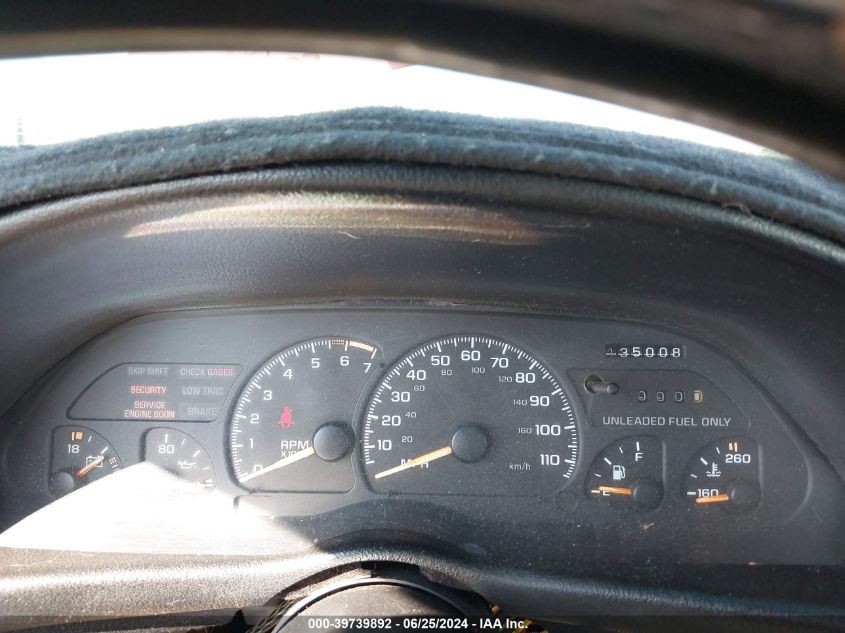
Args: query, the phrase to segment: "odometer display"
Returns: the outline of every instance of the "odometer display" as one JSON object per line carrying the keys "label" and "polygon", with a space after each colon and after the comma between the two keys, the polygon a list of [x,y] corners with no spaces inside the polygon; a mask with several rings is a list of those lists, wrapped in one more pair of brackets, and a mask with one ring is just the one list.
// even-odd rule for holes
{"label": "odometer display", "polygon": [[424,345],[397,362],[379,383],[367,407],[363,430],[363,458],[370,485],[378,492],[520,496],[548,496],[565,485],[575,470],[579,452],[578,430],[574,410],[559,379],[527,351],[504,341],[489,337],[467,335],[444,338]]}

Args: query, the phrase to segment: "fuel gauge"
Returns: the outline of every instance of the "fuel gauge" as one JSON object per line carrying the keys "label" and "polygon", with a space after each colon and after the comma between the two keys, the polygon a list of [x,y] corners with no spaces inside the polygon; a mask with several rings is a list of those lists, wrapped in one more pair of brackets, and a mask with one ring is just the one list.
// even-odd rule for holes
{"label": "fuel gauge", "polygon": [[615,441],[602,450],[592,463],[586,482],[587,492],[591,497],[611,503],[631,505],[636,508],[645,510],[657,508],[663,498],[663,488],[662,443],[656,437],[640,435],[641,436],[628,436]]}

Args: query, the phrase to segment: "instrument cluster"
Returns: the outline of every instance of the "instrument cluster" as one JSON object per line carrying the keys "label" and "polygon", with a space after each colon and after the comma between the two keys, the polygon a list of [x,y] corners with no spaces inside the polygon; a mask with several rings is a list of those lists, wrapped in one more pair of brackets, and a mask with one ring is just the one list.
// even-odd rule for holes
{"label": "instrument cluster", "polygon": [[[95,340],[50,377],[22,414],[13,434],[19,451],[6,453],[6,468],[17,474],[16,491],[29,490],[37,508],[144,461],[208,494],[213,491],[231,499],[232,512],[248,511],[279,521],[293,521],[316,541],[395,532],[462,545],[467,529],[488,527],[489,538],[479,534],[472,543],[489,554],[503,535],[513,540],[498,549],[515,555],[532,542],[553,560],[575,556],[593,559],[660,558],[697,562],[816,562],[820,551],[794,542],[807,527],[808,499],[821,491],[843,494],[828,466],[776,404],[729,360],[686,336],[638,324],[468,311],[359,308],[216,311],[151,316],[133,321]],[[513,539],[529,525],[535,538]]]}

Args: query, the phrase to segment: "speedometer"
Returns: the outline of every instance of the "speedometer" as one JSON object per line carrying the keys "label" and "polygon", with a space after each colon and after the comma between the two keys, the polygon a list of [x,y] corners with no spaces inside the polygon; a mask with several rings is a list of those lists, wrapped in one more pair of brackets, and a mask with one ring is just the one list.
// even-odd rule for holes
{"label": "speedometer", "polygon": [[564,486],[575,471],[579,450],[578,430],[574,409],[559,379],[532,354],[505,341],[484,336],[463,335],[437,340],[422,346],[398,361],[379,383],[367,407],[363,431],[363,454],[366,473],[373,489],[380,492],[522,496],[547,496]]}

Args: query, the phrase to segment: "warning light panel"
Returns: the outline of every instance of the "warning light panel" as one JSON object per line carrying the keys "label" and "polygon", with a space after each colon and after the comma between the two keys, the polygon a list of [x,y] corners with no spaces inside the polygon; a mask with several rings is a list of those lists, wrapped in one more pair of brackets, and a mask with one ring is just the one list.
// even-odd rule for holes
{"label": "warning light panel", "polygon": [[85,390],[69,410],[69,417],[74,419],[103,420],[185,421],[205,422],[217,419],[221,414],[226,397],[241,371],[241,365],[184,364],[149,364],[127,363],[115,367],[104,374]]}

